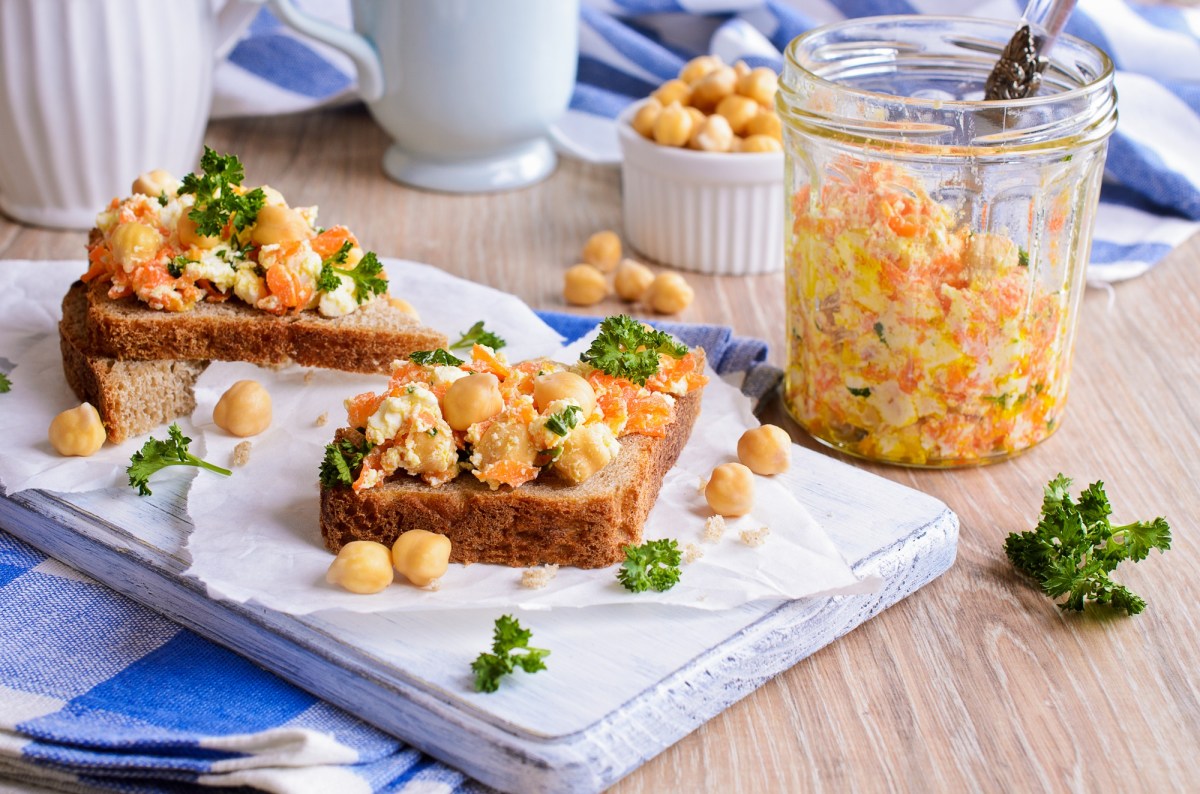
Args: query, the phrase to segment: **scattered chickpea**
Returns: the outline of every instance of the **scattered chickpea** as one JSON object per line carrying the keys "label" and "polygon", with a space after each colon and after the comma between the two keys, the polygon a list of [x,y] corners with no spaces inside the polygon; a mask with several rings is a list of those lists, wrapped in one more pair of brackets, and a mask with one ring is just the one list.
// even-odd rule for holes
{"label": "scattered chickpea", "polygon": [[534,403],[539,412],[544,411],[553,402],[564,399],[573,399],[580,405],[584,419],[594,412],[596,404],[596,396],[593,388],[586,379],[573,372],[564,370],[536,377],[534,381]]}
{"label": "scattered chickpea", "polygon": [[755,153],[778,152],[782,152],[782,145],[780,141],[767,135],[759,134],[757,135],[751,135],[742,141],[739,150],[745,153]]}
{"label": "scattered chickpea", "polygon": [[115,259],[127,266],[140,266],[150,260],[158,251],[162,244],[162,237],[158,231],[150,226],[139,222],[131,222],[118,225],[111,235],[111,252]]}
{"label": "scattered chickpea", "polygon": [[392,296],[388,296],[387,301],[390,306],[410,316],[417,321],[421,320],[419,314],[413,305],[403,298]]}
{"label": "scattered chickpea", "polygon": [[766,135],[782,142],[782,123],[778,115],[774,111],[762,109],[746,124],[745,133],[750,136],[761,135]]}
{"label": "scattered chickpea", "polygon": [[260,209],[255,223],[250,234],[251,241],[261,246],[308,239],[312,234],[312,230],[307,221],[296,211],[283,205],[269,204]]}
{"label": "scattered chickpea", "polygon": [[727,152],[731,150],[735,135],[729,121],[724,115],[715,114],[706,118],[704,123],[694,137],[695,147],[703,151],[718,152]]}
{"label": "scattered chickpea", "polygon": [[328,583],[338,585],[351,592],[362,594],[368,594],[380,592],[393,582],[394,577],[391,553],[387,546],[377,542],[357,540],[349,542],[343,546],[327,571],[325,579]]}
{"label": "scattered chickpea", "polygon": [[723,64],[719,57],[710,55],[701,55],[690,60],[682,68],[679,74],[679,79],[688,84],[693,85]]}
{"label": "scattered chickpea", "polygon": [[659,115],[662,111],[662,104],[656,99],[652,97],[642,103],[632,119],[631,124],[635,131],[644,137],[652,139],[655,124]]}
{"label": "scattered chickpea", "polygon": [[682,146],[687,143],[691,133],[693,122],[692,117],[680,103],[674,102],[664,108],[656,120],[653,133],[655,142],[663,145],[674,146]]}
{"label": "scattered chickpea", "polygon": [[102,421],[96,408],[89,403],[85,402],[75,408],[66,410],[58,414],[51,422],[48,432],[48,439],[53,448],[62,456],[78,456],[85,457],[93,455],[103,446],[106,436]]}
{"label": "scattered chickpea", "polygon": [[755,473],[761,475],[773,475],[788,471],[791,461],[791,439],[786,431],[776,425],[764,424],[744,432],[738,441],[737,452],[739,461]]}
{"label": "scattered chickpea", "polygon": [[592,234],[585,244],[582,251],[582,261],[595,267],[605,273],[612,271],[620,262],[622,254],[622,248],[620,239],[616,233],[610,230],[605,230]]}
{"label": "scattered chickpea", "polygon": [[165,194],[169,198],[175,197],[180,183],[174,176],[167,171],[160,169],[156,169],[137,176],[132,185],[132,193],[157,198]]}
{"label": "scattered chickpea", "polygon": [[733,93],[721,100],[717,107],[717,114],[726,118],[734,134],[743,134],[748,124],[760,111],[760,107],[754,100]]}
{"label": "scattered chickpea", "polygon": [[647,300],[654,311],[664,314],[675,314],[684,310],[691,304],[694,298],[694,290],[680,274],[672,272],[664,272],[657,276],[646,291]]}
{"label": "scattered chickpea", "polygon": [[213,412],[213,419],[217,426],[235,436],[244,437],[256,435],[264,431],[272,422],[272,404],[270,394],[259,382],[251,380],[239,380],[226,390],[217,403]]}
{"label": "scattered chickpea", "polygon": [[725,463],[715,467],[705,489],[706,502],[715,513],[728,517],[737,517],[749,513],[753,506],[754,498],[754,487],[753,474],[749,468],[739,463]]}
{"label": "scattered chickpea", "polygon": [[466,430],[472,425],[490,418],[500,413],[504,407],[503,399],[499,389],[499,380],[495,375],[488,373],[475,373],[454,381],[446,392],[443,398],[443,412],[450,427],[455,430]]}
{"label": "scattered chickpea", "polygon": [[636,301],[640,299],[654,280],[654,276],[651,270],[637,261],[630,259],[624,259],[617,268],[614,279],[614,285],[616,293],[624,301]]}
{"label": "scattered chickpea", "polygon": [[564,277],[564,287],[563,291],[564,299],[572,305],[585,306],[593,305],[604,299],[608,293],[608,287],[604,274],[599,270],[591,265],[585,264],[577,264],[567,270]]}
{"label": "scattered chickpea", "polygon": [[397,571],[416,587],[426,587],[446,573],[452,546],[450,539],[444,535],[418,529],[402,533],[391,548],[391,562]]}
{"label": "scattered chickpea", "polygon": [[765,108],[773,105],[778,86],[778,76],[772,69],[765,67],[757,67],[739,78],[736,89],[739,94],[749,98]]}
{"label": "scattered chickpea", "polygon": [[733,68],[726,66],[720,66],[705,76],[694,86],[691,97],[691,104],[703,112],[709,113],[713,111],[721,100],[734,93],[737,81],[737,75]]}
{"label": "scattered chickpea", "polygon": [[675,79],[665,82],[650,95],[656,99],[665,107],[675,102],[685,105],[689,103],[692,91],[692,86],[681,79]]}

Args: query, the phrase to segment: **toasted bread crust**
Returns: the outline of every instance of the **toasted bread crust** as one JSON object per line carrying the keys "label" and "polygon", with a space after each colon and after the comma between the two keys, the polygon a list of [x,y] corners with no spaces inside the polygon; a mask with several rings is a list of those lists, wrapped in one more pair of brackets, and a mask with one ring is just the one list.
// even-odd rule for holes
{"label": "toasted bread crust", "polygon": [[387,373],[393,360],[406,357],[410,352],[446,346],[447,339],[382,299],[373,300],[346,316],[325,319],[312,311],[276,316],[234,300],[221,303],[201,302],[185,313],[153,310],[132,296],[113,300],[106,295],[107,285],[94,283],[87,289],[87,312],[88,346],[93,354],[123,360],[154,360],[177,359],[241,361],[268,366],[290,363],[354,372]]}
{"label": "toasted bread crust", "polygon": [[[390,546],[403,531],[425,529],[446,535],[452,541],[451,561],[466,564],[478,562],[521,567],[550,563],[585,568],[605,567],[624,560],[623,546],[642,543],[642,527],[659,493],[665,475],[680,455],[700,410],[702,389],[677,400],[675,419],[664,438],[631,435],[620,438],[621,452],[611,464],[583,484],[570,486],[547,476],[513,489],[505,487],[495,492],[466,473],[437,489],[401,472],[376,487],[356,493],[348,487],[321,488],[320,528],[327,548],[336,553],[344,544],[354,540],[373,540]],[[356,431],[342,427],[336,438],[362,439]]]}

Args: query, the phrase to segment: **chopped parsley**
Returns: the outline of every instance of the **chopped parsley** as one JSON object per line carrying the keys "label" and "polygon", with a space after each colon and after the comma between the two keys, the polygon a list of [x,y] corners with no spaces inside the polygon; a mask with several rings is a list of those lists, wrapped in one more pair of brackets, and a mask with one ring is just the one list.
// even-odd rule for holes
{"label": "chopped parsley", "polygon": [[562,410],[548,417],[545,424],[546,429],[561,437],[565,437],[571,429],[576,427],[582,412],[581,408],[576,405],[569,405]]}
{"label": "chopped parsley", "polygon": [[580,357],[582,361],[612,376],[625,378],[639,385],[645,385],[649,378],[658,373],[660,368],[659,355],[665,354],[677,359],[683,358],[688,353],[688,348],[665,332],[648,328],[639,321],[625,315],[609,316],[601,323],[599,333],[590,346]]}
{"label": "chopped parsley", "polygon": [[183,271],[189,263],[197,263],[196,260],[189,259],[186,255],[178,255],[168,262],[167,269],[170,275],[174,278],[179,278],[183,275]]}
{"label": "chopped parsley", "polygon": [[848,386],[847,389],[853,396],[865,398],[870,396],[872,390],[868,387],[857,388]]}
{"label": "chopped parsley", "polygon": [[322,486],[330,488],[340,485],[348,486],[352,485],[362,464],[363,459],[374,446],[364,438],[358,445],[346,438],[329,444],[325,447],[325,454],[319,469],[319,479]]}
{"label": "chopped parsley", "polygon": [[682,556],[675,539],[661,539],[646,542],[639,546],[628,545],[624,547],[626,559],[617,573],[618,581],[627,589],[635,593],[651,589],[662,592],[670,589],[679,581]]}
{"label": "chopped parsley", "polygon": [[6,393],[11,391],[12,385],[11,380],[6,373],[0,372],[0,393]]}
{"label": "chopped parsley", "polygon": [[506,341],[501,337],[485,329],[484,321],[480,320],[473,324],[469,330],[462,334],[461,338],[450,346],[450,350],[461,349],[467,349],[476,344],[484,345],[496,351],[506,346]]}
{"label": "chopped parsley", "polygon": [[357,303],[362,304],[371,296],[383,293],[387,288],[387,280],[379,275],[382,271],[382,265],[373,252],[367,252],[354,268],[348,269],[337,266],[345,264],[353,244],[347,239],[334,254],[324,260],[317,281],[317,289],[322,292],[331,293],[341,285],[341,277],[350,278],[354,285],[354,293]]}
{"label": "chopped parsley", "polygon": [[528,646],[533,632],[521,627],[520,622],[507,614],[495,620],[491,653],[483,652],[472,662],[471,667],[475,677],[475,690],[481,692],[494,692],[498,690],[501,678],[513,672],[519,667],[529,674],[546,669],[544,658],[550,654],[549,650]]}
{"label": "chopped parsley", "polygon": [[164,189],[157,198],[158,203],[162,207],[166,207],[169,202],[169,200]]}
{"label": "chopped parsley", "polygon": [[465,362],[442,348],[438,348],[430,351],[416,351],[410,354],[409,359],[413,362],[421,365],[430,366],[442,365],[443,366],[460,366]]}
{"label": "chopped parsley", "polygon": [[238,233],[254,223],[259,212],[265,203],[265,194],[260,187],[247,192],[237,190],[244,178],[243,166],[235,155],[221,155],[206,145],[200,163],[203,176],[192,173],[185,176],[178,191],[180,195],[191,194],[195,196],[195,203],[187,216],[197,224],[197,233],[203,236],[220,236],[227,226],[232,226]]}
{"label": "chopped parsley", "polygon": [[1029,255],[1027,250],[1022,247],[1018,247],[1018,265],[1024,268],[1028,268],[1029,264]]}
{"label": "chopped parsley", "polygon": [[881,321],[876,321],[873,326],[873,330],[881,342],[886,346],[890,346],[888,343],[884,333],[884,327]]}

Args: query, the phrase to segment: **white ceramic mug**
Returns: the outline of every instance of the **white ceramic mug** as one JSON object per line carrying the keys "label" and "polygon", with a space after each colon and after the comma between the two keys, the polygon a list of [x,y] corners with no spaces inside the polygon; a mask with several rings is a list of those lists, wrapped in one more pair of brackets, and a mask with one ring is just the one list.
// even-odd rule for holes
{"label": "white ceramic mug", "polygon": [[181,175],[194,168],[210,110],[214,59],[233,43],[258,9],[254,5],[230,1],[215,15],[212,0],[3,0],[0,4],[0,210],[18,221],[42,226],[87,229],[114,196],[126,195],[137,174],[160,167]]}
{"label": "white ceramic mug", "polygon": [[395,141],[384,157],[384,170],[392,179],[415,186],[450,192],[478,192],[516,188],[542,180],[553,171],[556,159],[546,135],[551,124],[566,110],[574,86],[578,51],[578,0],[353,0],[354,33],[328,25],[297,10],[292,0],[268,0],[279,17],[298,30],[346,52],[357,66],[360,92],[374,117]]}

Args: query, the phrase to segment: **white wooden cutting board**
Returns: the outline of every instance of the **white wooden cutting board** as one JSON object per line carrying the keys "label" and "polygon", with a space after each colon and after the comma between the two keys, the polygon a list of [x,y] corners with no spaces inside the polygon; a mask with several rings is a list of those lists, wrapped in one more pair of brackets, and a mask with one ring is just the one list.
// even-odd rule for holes
{"label": "white wooden cutting board", "polygon": [[520,621],[534,632],[535,645],[551,649],[550,669],[533,676],[516,673],[494,694],[474,693],[469,662],[489,645],[496,610],[368,615],[329,612],[295,617],[258,607],[212,601],[195,581],[183,577],[185,539],[188,532],[183,480],[155,485],[155,500],[130,499],[128,489],[59,496],[31,491],[0,499],[0,526],[34,546],[468,774],[507,792],[598,791],[616,781],[763,683],[934,579],[954,563],[958,518],[940,501],[816,453],[796,449],[806,476],[799,499],[824,526],[857,574],[881,576],[884,587],[876,594],[757,604],[722,612],[655,606],[616,606],[521,613]]}

